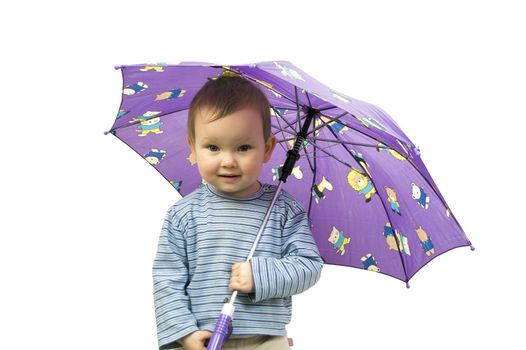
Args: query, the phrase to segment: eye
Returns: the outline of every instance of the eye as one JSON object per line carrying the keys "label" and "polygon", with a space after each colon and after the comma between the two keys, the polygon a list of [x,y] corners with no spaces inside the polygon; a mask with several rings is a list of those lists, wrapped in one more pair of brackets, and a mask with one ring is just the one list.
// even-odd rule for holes
{"label": "eye", "polygon": [[249,151],[248,150],[252,147],[249,145],[243,145],[238,148],[243,152]]}
{"label": "eye", "polygon": [[207,149],[213,152],[216,152],[219,148],[217,146],[213,145],[209,145],[208,147],[207,145]]}

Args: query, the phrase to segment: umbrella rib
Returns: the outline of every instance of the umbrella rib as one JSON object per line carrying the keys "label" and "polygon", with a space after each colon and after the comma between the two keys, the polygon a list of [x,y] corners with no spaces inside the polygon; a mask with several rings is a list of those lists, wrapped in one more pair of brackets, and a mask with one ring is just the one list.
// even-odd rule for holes
{"label": "umbrella rib", "polygon": [[[312,181],[310,191],[310,196],[309,205],[307,213],[308,217],[310,217],[313,201],[313,197],[312,192],[316,182],[317,172],[317,157],[316,153],[317,149],[318,148],[314,147],[313,154],[314,168],[312,168],[312,167],[309,160],[309,165],[311,166],[311,170],[313,173]],[[316,138],[314,133],[314,143],[308,142],[312,144],[316,146]],[[308,156],[306,149],[303,146],[307,159],[309,159]],[[312,123],[313,127],[315,124],[316,119]],[[316,114],[315,118],[318,116]]]}
{"label": "umbrella rib", "polygon": [[275,88],[270,88],[259,81],[243,72],[240,72],[230,69],[231,68],[221,67],[225,70],[241,75],[247,79],[261,86],[265,87],[265,88],[278,94],[286,99],[294,104],[294,100],[281,92],[274,89]]}
{"label": "umbrella rib", "polygon": [[322,148],[314,143],[311,143],[309,142],[312,146],[326,154],[327,156],[332,158],[346,166],[350,168],[353,166],[337,158],[332,154],[326,151]]}
{"label": "umbrella rib", "polygon": [[[333,143],[338,144],[345,144],[358,146],[374,148],[390,148],[386,146],[370,145],[371,144],[356,143],[347,141],[339,140],[334,140],[322,138],[316,138],[317,141],[321,141]],[[309,137],[308,140],[311,140]]]}
{"label": "umbrella rib", "polygon": [[[169,115],[178,113],[188,109],[189,108],[183,108],[183,109],[172,111],[163,114],[162,112],[160,115],[151,116],[153,117],[149,118],[147,119],[155,118],[159,118],[169,116]],[[138,120],[134,122],[128,123],[130,124],[123,125],[119,127],[114,129],[113,128],[108,132],[112,132],[119,130],[119,129],[123,129],[139,124],[141,121],[137,117]]]}
{"label": "umbrella rib", "polygon": [[[281,119],[285,121],[289,127],[292,127],[288,122],[287,120],[283,118],[281,114],[273,107],[271,107],[274,111],[280,118],[276,118],[278,122],[279,128],[277,128],[279,133],[280,130],[283,137],[284,139],[285,137],[284,132],[289,132],[281,127],[279,119]],[[282,144],[281,142],[278,142],[284,151],[286,152],[287,150]]]}
{"label": "umbrella rib", "polygon": [[308,101],[309,107],[313,108],[312,107],[312,104],[307,90],[305,90],[305,93]]}
{"label": "umbrella rib", "polygon": [[[329,122],[336,122],[341,123],[339,120],[341,118],[347,115],[348,114],[354,117],[356,117],[347,111],[345,111],[345,112],[335,118],[329,117],[331,116],[324,115],[322,115],[331,121]],[[324,127],[327,127],[329,123],[322,120],[322,124],[313,129],[312,132],[313,133]],[[342,123],[344,125],[347,126],[346,124]]]}
{"label": "umbrella rib", "polygon": [[[369,179],[373,185],[376,190],[376,194],[377,194],[379,199],[386,214],[388,220],[392,228],[395,229],[386,206],[379,193],[378,188],[374,182],[372,176],[368,176],[368,171],[358,162],[357,162],[360,167],[364,173]],[[398,238],[395,233],[394,237],[396,241],[400,258],[406,279],[406,284],[409,280],[406,268],[400,248],[400,243]],[[335,138],[339,139],[339,136],[333,130],[329,128],[331,132],[335,137]],[[352,157],[352,154],[346,146],[343,143],[342,146]]]}
{"label": "umbrella rib", "polygon": [[[297,107],[297,122],[298,128],[301,124],[300,123],[300,108],[298,94],[297,87],[298,86],[294,85],[295,95],[296,100],[295,103]],[[297,133],[299,132],[299,128],[298,130],[295,130],[295,133]]]}

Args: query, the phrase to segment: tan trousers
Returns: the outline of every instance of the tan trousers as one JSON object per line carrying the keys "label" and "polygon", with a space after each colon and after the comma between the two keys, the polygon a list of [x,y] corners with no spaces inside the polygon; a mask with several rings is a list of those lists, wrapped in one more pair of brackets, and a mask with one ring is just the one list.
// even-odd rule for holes
{"label": "tan trousers", "polygon": [[[238,338],[230,339],[224,342],[221,349],[224,350],[290,350],[288,343],[288,338],[285,336],[253,336],[255,337],[242,338]],[[177,348],[174,350],[182,350],[185,348]]]}

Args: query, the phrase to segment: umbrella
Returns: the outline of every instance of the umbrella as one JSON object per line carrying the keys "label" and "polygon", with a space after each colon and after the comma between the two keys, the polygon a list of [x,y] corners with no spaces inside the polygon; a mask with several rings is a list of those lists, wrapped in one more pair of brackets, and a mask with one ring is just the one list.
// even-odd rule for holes
{"label": "umbrella", "polygon": [[[184,197],[203,182],[186,145],[186,118],[191,99],[207,81],[223,75],[239,75],[251,81],[265,93],[271,105],[272,131],[279,141],[269,162],[264,165],[260,180],[269,183],[280,180],[276,196],[285,182],[284,189],[302,203],[310,218],[312,233],[325,263],[353,267],[391,276],[408,283],[412,276],[434,258],[454,248],[472,245],[431,177],[420,156],[420,152],[392,118],[376,106],[353,98],[322,84],[289,62],[271,61],[254,64],[226,66],[208,63],[184,62],[175,65],[149,64],[118,66],[123,76],[122,99],[116,120],[109,131],[128,145],[156,169]],[[248,258],[255,252],[257,239]]]}

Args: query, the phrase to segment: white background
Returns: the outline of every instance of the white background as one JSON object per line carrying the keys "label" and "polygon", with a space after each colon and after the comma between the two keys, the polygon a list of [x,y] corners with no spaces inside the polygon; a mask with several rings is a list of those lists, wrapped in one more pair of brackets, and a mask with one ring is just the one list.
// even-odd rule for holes
{"label": "white background", "polygon": [[176,192],[157,172],[115,137],[102,135],[112,124],[120,103],[122,74],[112,68],[117,64],[198,61],[232,64],[286,59],[335,90],[377,105],[389,113],[422,151],[422,157],[445,198],[477,250],[458,248],[435,259],[412,279],[410,289],[394,278],[356,269],[326,266],[319,284],[294,298],[293,319],[287,330],[295,341],[294,349],[402,349],[519,348],[524,346],[525,281],[524,168],[524,106],[526,89],[525,14],[517,1],[347,1],[291,2],[283,1],[229,1],[120,1],[92,2],[24,1],[1,6],[0,23],[2,52],[0,89],[2,128],[0,145],[4,155],[0,175],[0,349],[155,349],[157,345],[152,292],[151,267],[165,210],[178,199]]}

